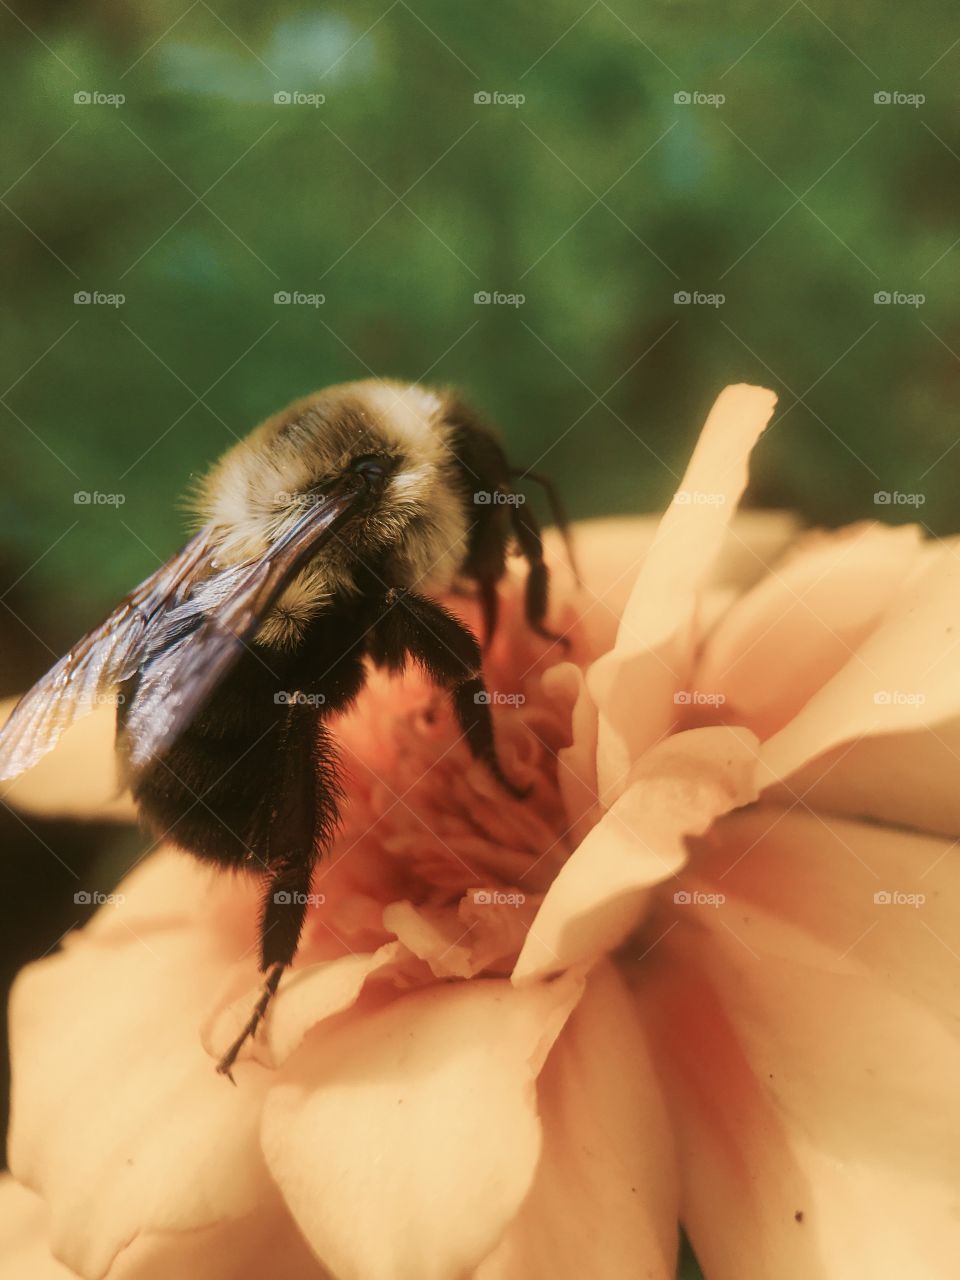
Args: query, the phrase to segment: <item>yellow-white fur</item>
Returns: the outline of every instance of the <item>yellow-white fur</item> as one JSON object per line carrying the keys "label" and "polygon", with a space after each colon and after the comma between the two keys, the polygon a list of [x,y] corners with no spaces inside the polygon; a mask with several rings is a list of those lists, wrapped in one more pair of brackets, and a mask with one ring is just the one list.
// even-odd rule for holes
{"label": "yellow-white fur", "polygon": [[316,561],[292,581],[258,633],[258,641],[280,647],[294,646],[309,621],[338,593],[354,591],[355,556],[390,550],[391,584],[431,592],[448,588],[464,559],[468,529],[441,395],[414,384],[370,380],[332,387],[302,400],[264,422],[251,435],[228,451],[206,477],[192,505],[204,523],[212,524],[218,569],[259,558],[302,514],[310,489],[322,491],[324,481],[332,481],[360,454],[385,452],[399,459],[373,514],[347,527],[342,539],[333,539]]}

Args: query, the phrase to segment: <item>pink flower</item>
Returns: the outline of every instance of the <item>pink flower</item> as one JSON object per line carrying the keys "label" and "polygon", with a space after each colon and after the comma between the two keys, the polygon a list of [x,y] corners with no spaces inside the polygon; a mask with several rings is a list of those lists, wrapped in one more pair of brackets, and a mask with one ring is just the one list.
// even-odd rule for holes
{"label": "pink flower", "polygon": [[[735,516],[750,451],[774,408],[771,393],[737,386],[718,399],[672,505],[662,520],[596,521],[577,530],[586,591],[560,582],[555,619],[574,639],[570,655],[546,647],[524,628],[516,583],[507,584],[503,626],[486,664],[498,735],[509,776],[534,787],[529,801],[514,801],[468,758],[441,698],[420,681],[375,679],[337,731],[351,776],[345,828],[317,876],[301,953],[232,1089],[213,1069],[254,998],[257,883],[214,874],[168,847],[151,854],[86,928],[20,976],[12,1002],[14,1098],[10,1180],[0,1200],[0,1272],[23,1277],[335,1277],[339,1280],[529,1280],[539,1277],[672,1278],[681,1221],[710,1280],[948,1277],[960,1255],[960,935],[954,843],[960,832],[960,564],[955,543],[926,543],[915,530],[863,524],[835,533],[798,536],[786,516]],[[74,790],[104,728],[92,722],[12,792],[26,808]]]}

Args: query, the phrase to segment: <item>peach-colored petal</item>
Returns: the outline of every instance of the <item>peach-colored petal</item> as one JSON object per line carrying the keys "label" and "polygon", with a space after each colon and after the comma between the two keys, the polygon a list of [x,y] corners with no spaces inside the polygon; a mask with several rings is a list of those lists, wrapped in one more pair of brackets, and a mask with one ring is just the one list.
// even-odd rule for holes
{"label": "peach-colored petal", "polygon": [[[141,1237],[120,1256],[110,1272],[110,1280],[236,1280],[245,1277],[269,1276],[271,1280],[329,1280],[329,1274],[313,1257],[275,1192],[254,1214],[197,1231]],[[46,1212],[42,1200],[6,1175],[0,1178],[0,1275],[11,1280],[76,1280],[76,1273],[52,1257],[46,1238]]]}
{"label": "peach-colored petal", "polygon": [[545,688],[556,690],[563,688],[572,699],[572,740],[570,746],[559,749],[557,754],[558,780],[569,827],[569,837],[573,847],[581,843],[600,816],[596,777],[597,710],[580,669],[571,663],[560,663],[549,671],[544,679]]}
{"label": "peach-colored petal", "polygon": [[628,992],[613,967],[603,963],[592,972],[584,994],[550,1054],[537,1086],[544,1135],[543,1150],[532,1190],[500,1245],[478,1270],[476,1280],[578,1280],[590,1276],[611,1280],[672,1280],[676,1273],[678,1193],[672,1139],[647,1040]]}
{"label": "peach-colored petal", "polygon": [[[247,1043],[238,1061],[254,1060],[268,1067],[277,1067],[299,1046],[307,1032],[324,1020],[346,1010],[356,1002],[368,978],[401,960],[405,950],[397,944],[387,944],[373,953],[347,954],[288,972],[282,981],[263,1028],[254,1041]],[[213,1061],[218,1060],[241,1032],[262,989],[261,978],[226,1004],[216,1009],[202,1031],[203,1045]]]}
{"label": "peach-colored petal", "polygon": [[788,781],[768,789],[766,794],[772,802],[788,806],[801,796],[805,805],[818,812],[862,817],[937,834],[960,837],[960,719],[953,719],[942,725],[910,733],[891,733],[842,744],[816,757],[791,775]]}
{"label": "peach-colored petal", "polygon": [[[128,793],[121,793],[114,750],[115,710],[112,706],[102,706],[71,726],[54,749],[30,770],[0,788],[0,798],[24,811],[52,817],[62,816],[132,821],[135,817],[134,805]],[[18,701],[14,698],[0,702],[0,725],[6,720]]]}
{"label": "peach-colored petal", "polygon": [[724,719],[749,726],[762,740],[786,723],[849,659],[894,602],[901,585],[922,554],[919,530],[914,525],[895,529],[866,522],[837,533],[814,535],[803,540],[795,553],[734,604],[707,641],[694,678],[695,689],[724,695]]}
{"label": "peach-colored petal", "polygon": [[868,734],[901,732],[944,722],[960,713],[960,559],[952,547],[944,544],[924,557],[919,568],[903,586],[878,627],[861,644],[840,670],[810,698],[796,716],[761,747],[761,780],[766,786],[786,777],[811,758],[843,742]]}
{"label": "peach-colored petal", "polygon": [[683,879],[690,893],[724,894],[726,900],[676,906],[673,923],[637,970],[638,997],[656,1032],[662,1079],[671,1097],[680,1141],[685,1223],[706,1274],[717,1280],[844,1280],[859,1274],[875,1280],[938,1280],[953,1273],[960,1250],[960,1107],[956,1087],[960,1064],[960,919],[956,910],[960,871],[946,841],[763,808],[725,819],[701,846]]}
{"label": "peach-colored petal", "polygon": [[11,1001],[13,1087],[10,1165],[19,1179],[42,1194],[50,1206],[53,1250],[84,1277],[101,1277],[119,1250],[142,1232],[194,1228],[251,1211],[270,1189],[257,1140],[259,1108],[268,1073],[243,1066],[238,1089],[216,1074],[197,1034],[212,995],[224,977],[224,959],[218,943],[199,929],[158,928],[100,941],[74,934],[63,953],[27,967],[18,978]]}
{"label": "peach-colored petal", "polygon": [[292,1213],[318,1255],[341,1280],[457,1280],[491,1251],[532,1184],[540,1149],[540,1126],[536,1115],[535,1081],[544,1059],[582,989],[582,982],[571,977],[519,991],[499,979],[433,986],[327,1028],[323,1036],[310,1039],[286,1065],[264,1104],[263,1146],[270,1169]]}
{"label": "peach-colored petal", "polygon": [[[577,522],[572,529],[578,564],[583,582],[578,605],[575,630],[577,643],[586,655],[594,657],[612,648],[622,614],[634,582],[638,560],[645,556],[656,536],[659,516],[604,517]],[[545,554],[551,569],[551,594],[557,589],[557,567],[565,565],[565,548],[555,529],[547,529],[544,535]],[[558,660],[563,656],[558,649],[554,655]]]}
{"label": "peach-colored petal", "polygon": [[384,924],[412,955],[423,961],[435,979],[469,978],[481,973],[509,973],[542,900],[542,895],[489,886],[474,888],[454,906],[417,906],[407,901],[392,903],[384,910]]}
{"label": "peach-colored petal", "polygon": [[650,887],[676,874],[686,861],[685,836],[703,832],[717,816],[755,799],[756,739],[746,730],[716,726],[675,734],[644,755],[636,766],[629,786],[570,858],[547,893],[514,970],[513,981],[526,982],[595,958],[616,948],[637,925],[647,906]]}
{"label": "peach-colored petal", "polygon": [[417,907],[411,902],[403,901],[388,905],[384,912],[384,925],[393,934],[416,956],[427,963],[435,977],[448,978],[465,978],[473,976],[475,969],[468,934],[469,930],[462,922],[455,907]]}
{"label": "peach-colored petal", "polygon": [[777,399],[772,392],[742,385],[724,389],[714,404],[672,505],[660,522],[654,544],[644,559],[620,623],[614,649],[592,666],[587,682],[601,713],[598,748],[599,794],[607,806],[622,791],[630,764],[669,729],[675,717],[674,692],[688,681],[693,657],[693,631],[698,594],[706,584],[746,483],[749,454],[771,417]]}
{"label": "peach-colored petal", "polygon": [[17,1280],[75,1280],[76,1274],[54,1259],[47,1242],[46,1217],[42,1200],[17,1182],[8,1174],[0,1175],[0,1275]]}

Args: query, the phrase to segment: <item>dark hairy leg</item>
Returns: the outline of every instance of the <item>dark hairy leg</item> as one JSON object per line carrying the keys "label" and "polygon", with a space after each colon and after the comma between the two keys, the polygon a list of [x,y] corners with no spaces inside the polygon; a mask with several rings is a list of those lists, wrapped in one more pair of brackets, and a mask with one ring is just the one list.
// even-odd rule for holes
{"label": "dark hairy leg", "polygon": [[517,544],[529,567],[525,591],[525,616],[532,630],[542,637],[569,647],[568,638],[552,631],[543,622],[548,606],[549,571],[543,557],[542,538],[539,526],[532,512],[522,503],[513,503],[510,508],[510,518]]}
{"label": "dark hairy leg", "polygon": [[513,795],[523,799],[529,792],[511,782],[502,769],[496,752],[490,707],[491,699],[482,675],[480,647],[473,633],[451,613],[437,602],[410,591],[390,590],[383,599],[383,614],[373,628],[369,654],[376,664],[389,670],[401,671],[409,657],[418,663],[435,683],[449,692],[456,720],[472,754],[486,766],[497,781]]}
{"label": "dark hairy leg", "polygon": [[245,1042],[254,1036],[278,987],[282,974],[296,956],[310,895],[313,871],[321,848],[329,842],[336,826],[340,794],[335,755],[328,735],[313,708],[295,705],[288,714],[280,750],[276,753],[273,785],[264,788],[264,799],[252,836],[251,846],[261,851],[267,867],[260,921],[260,969],[266,976],[263,991],[242,1030],[220,1060],[216,1070],[233,1081],[232,1068]]}

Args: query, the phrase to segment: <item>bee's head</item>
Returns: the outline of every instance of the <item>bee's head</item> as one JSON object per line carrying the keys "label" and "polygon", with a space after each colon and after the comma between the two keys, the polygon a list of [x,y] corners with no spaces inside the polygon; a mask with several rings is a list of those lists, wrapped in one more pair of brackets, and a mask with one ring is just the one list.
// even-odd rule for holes
{"label": "bee's head", "polygon": [[224,565],[259,556],[313,504],[322,504],[327,493],[353,475],[364,483],[370,495],[363,514],[345,524],[322,557],[335,585],[350,586],[357,559],[380,569],[392,584],[434,590],[447,586],[469,557],[475,484],[465,474],[453,446],[457,426],[450,418],[452,398],[412,384],[372,380],[331,387],[298,402],[265,422],[223,457],[205,481],[195,504],[204,520],[213,523],[218,542],[218,558]]}
{"label": "bee's head", "polygon": [[[332,387],[300,401],[266,421],[222,458],[200,487],[192,506],[212,530],[216,568],[258,559],[302,522],[306,511],[349,489],[361,489],[363,498],[281,596],[260,636],[265,643],[290,645],[326,599],[364,587],[401,587],[429,593],[445,591],[459,574],[478,584],[488,637],[495,629],[497,610],[496,585],[505,572],[507,551],[512,541],[528,563],[524,606],[530,624],[544,636],[548,578],[537,521],[513,487],[511,470],[496,436],[455,394],[393,381],[369,380]],[[566,531],[561,509],[548,481],[532,472],[528,476],[546,487],[559,526]]]}

